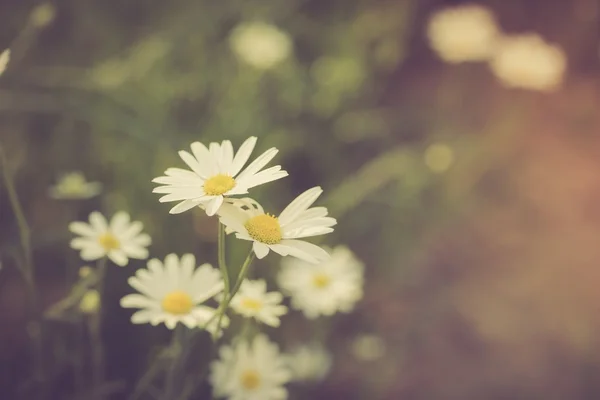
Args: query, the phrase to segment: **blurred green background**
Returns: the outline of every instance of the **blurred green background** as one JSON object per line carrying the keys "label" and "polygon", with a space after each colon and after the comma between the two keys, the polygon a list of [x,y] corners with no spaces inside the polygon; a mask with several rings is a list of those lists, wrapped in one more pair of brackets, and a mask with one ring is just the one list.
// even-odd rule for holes
{"label": "blurred green background", "polygon": [[[210,142],[231,139],[236,149],[249,135],[259,137],[257,153],[274,146],[281,150],[275,161],[291,175],[252,193],[275,212],[308,187],[319,185],[326,191],[320,200],[340,222],[323,244],[347,244],[366,265],[365,296],[351,315],[337,315],[326,322],[326,341],[336,357],[330,378],[301,398],[388,399],[596,399],[600,394],[600,122],[600,3],[596,0],[493,0],[477,2],[491,8],[505,33],[536,32],[563,49],[569,62],[562,87],[550,93],[505,88],[483,63],[444,64],[429,47],[425,30],[430,14],[460,1],[377,0],[197,1],[65,0],[53,3],[0,1],[0,46],[12,49],[12,59],[0,82],[0,140],[32,233],[39,296],[46,307],[67,295],[81,263],[69,245],[68,223],[99,209],[108,215],[124,209],[154,238],[150,256],[189,252],[209,262],[216,262],[216,222],[199,212],[168,215],[169,204],[160,204],[150,181],[169,167],[185,167],[176,153],[194,141]],[[27,299],[12,256],[19,245],[18,229],[3,185],[0,194],[0,399],[15,399],[17,383],[27,375]],[[117,301],[129,291],[125,280],[146,263],[134,260],[125,268],[109,269],[105,333],[109,379],[121,383],[113,398],[120,399],[141,373],[155,345],[168,341],[167,329],[131,325]],[[105,186],[102,196],[82,201],[51,200],[47,191],[61,173],[78,169]],[[49,322],[48,352],[68,364],[69,323]],[[283,341],[304,340],[314,336],[314,327],[294,313],[279,334]],[[51,399],[70,399],[76,376],[58,363]],[[365,357],[355,350],[356,337],[374,335],[378,346]],[[235,39],[248,24],[276,26],[280,31],[258,29],[258,38]],[[255,265],[255,273],[273,274],[279,261],[274,255]],[[262,35],[274,37],[275,47],[262,51]],[[234,259],[243,257],[246,245],[237,243]]]}

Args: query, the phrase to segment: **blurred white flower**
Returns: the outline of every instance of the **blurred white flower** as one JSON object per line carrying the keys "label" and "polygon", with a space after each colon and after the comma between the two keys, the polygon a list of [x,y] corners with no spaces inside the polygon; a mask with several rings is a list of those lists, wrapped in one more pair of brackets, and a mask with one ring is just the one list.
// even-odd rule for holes
{"label": "blurred white flower", "polygon": [[325,234],[333,231],[332,226],[336,224],[336,219],[327,216],[328,212],[325,207],[319,207],[309,208],[322,193],[322,188],[314,187],[301,194],[286,207],[278,217],[265,213],[262,207],[252,199],[232,199],[223,205],[219,212],[220,221],[230,230],[236,232],[236,237],[243,240],[253,241],[253,251],[259,259],[264,258],[271,250],[283,256],[291,255],[311,263],[316,263],[329,259],[329,254],[319,246],[298,239]]}
{"label": "blurred white flower", "polygon": [[454,161],[454,153],[453,148],[443,143],[433,143],[425,149],[424,160],[426,165],[432,172],[437,173],[442,173],[448,170],[451,166]]}
{"label": "blurred white flower", "polygon": [[267,292],[266,287],[266,281],[262,280],[247,280],[243,281],[238,292],[233,298],[230,303],[231,308],[237,313],[248,318],[253,318],[269,326],[276,327],[280,326],[280,316],[284,315],[287,311],[287,307],[281,304],[283,297],[281,293],[277,292]]}
{"label": "blurred white flower", "polygon": [[556,89],[561,84],[567,65],[566,55],[560,47],[546,43],[538,34],[524,34],[522,35],[508,36],[503,38],[498,45],[490,64],[492,71],[503,84],[509,87],[517,87],[534,90],[549,91]]}
{"label": "blurred white flower", "polygon": [[79,305],[79,310],[84,314],[94,314],[99,310],[101,301],[99,291],[94,289],[89,289],[91,290],[87,290],[81,299]]}
{"label": "blurred white flower", "polygon": [[69,231],[82,236],[72,240],[70,245],[73,249],[80,250],[80,255],[83,260],[88,261],[96,260],[106,256],[117,265],[124,266],[128,264],[129,258],[144,259],[148,258],[148,250],[145,248],[151,244],[150,236],[142,232],[143,224],[138,221],[131,222],[129,214],[122,211],[115,214],[109,224],[106,218],[100,213],[94,210],[89,217],[89,224],[82,222],[72,222],[69,226]]}
{"label": "blurred white flower", "polygon": [[0,55],[0,75],[2,75],[5,71],[7,67],[10,60],[11,49],[5,49]]}
{"label": "blurred white flower", "polygon": [[230,346],[224,346],[219,349],[219,359],[211,363],[209,380],[213,388],[214,397],[226,397],[232,400],[287,400],[288,394],[284,386],[290,379],[290,373],[286,366],[285,357],[280,354],[278,346],[270,341],[264,334],[258,334],[252,341],[241,340]]}
{"label": "blurred white flower", "polygon": [[120,305],[125,308],[138,308],[142,309],[132,315],[131,320],[134,324],[148,323],[155,325],[163,323],[170,329],[174,329],[177,323],[182,323],[189,328],[204,327],[211,319],[217,310],[200,304],[222,292],[224,286],[220,272],[209,264],[204,264],[196,268],[196,261],[193,254],[184,254],[180,260],[176,254],[168,254],[163,263],[157,259],[148,260],[147,269],[139,269],[134,277],[129,278],[128,283],[142,294],[131,294],[121,298]]}
{"label": "blurred white flower", "polygon": [[323,380],[330,370],[332,365],[332,355],[320,345],[306,345],[297,348],[286,355],[287,364],[292,374],[291,380],[302,382],[314,382]]}
{"label": "blurred white flower", "polygon": [[50,24],[55,19],[56,15],[56,10],[55,6],[48,2],[39,5],[34,8],[30,15],[30,21],[35,27],[39,28],[43,28]]}
{"label": "blurred white flower", "polygon": [[256,159],[242,171],[256,144],[256,137],[249,137],[240,147],[235,157],[231,142],[227,139],[220,144],[215,142],[209,144],[208,148],[200,142],[195,142],[190,145],[193,155],[185,151],[180,151],[179,155],[192,171],[176,168],[170,168],[165,171],[166,176],[156,178],[152,181],[163,185],[155,188],[153,193],[167,193],[158,200],[162,202],[181,201],[169,211],[173,214],[180,213],[200,205],[210,217],[220,209],[225,196],[246,194],[250,188],[283,178],[289,174],[278,165],[260,171],[279,151],[275,148],[271,148]]}
{"label": "blurred white flower", "polygon": [[233,30],[229,39],[230,47],[239,59],[248,64],[258,69],[270,69],[289,57],[292,49],[292,42],[288,34],[284,32],[272,25],[260,22],[241,24]]}
{"label": "blurred white flower", "polygon": [[98,182],[87,182],[85,176],[80,172],[74,171],[62,175],[56,185],[50,187],[49,192],[50,197],[57,199],[87,199],[98,195],[102,189],[102,184]]}
{"label": "blurred white flower", "polygon": [[469,61],[476,61],[488,59],[492,52],[499,32],[496,23],[493,12],[484,6],[476,4],[467,4],[448,8],[436,12],[430,17],[427,28],[427,34],[431,48],[437,53],[440,58],[449,63],[457,63]]}
{"label": "blurred white flower", "polygon": [[346,246],[337,246],[333,251],[329,260],[318,264],[311,264],[292,258],[282,259],[282,267],[278,275],[278,282],[283,292],[291,296],[291,307],[302,311],[307,318],[314,319],[322,315],[330,316],[337,312],[350,312],[354,307],[355,303],[363,297],[363,265]]}
{"label": "blurred white flower", "polygon": [[384,341],[379,336],[371,334],[360,334],[351,342],[351,352],[355,358],[361,361],[374,361],[384,356],[386,347]]}

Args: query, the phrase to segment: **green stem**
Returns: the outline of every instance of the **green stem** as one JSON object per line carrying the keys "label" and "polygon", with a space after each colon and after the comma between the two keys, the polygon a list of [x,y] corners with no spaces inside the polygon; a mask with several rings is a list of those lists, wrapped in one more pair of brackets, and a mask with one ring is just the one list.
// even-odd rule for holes
{"label": "green stem", "polygon": [[171,358],[171,363],[165,380],[164,395],[164,400],[172,400],[177,397],[177,391],[175,388],[179,386],[175,382],[179,372],[180,364],[185,335],[186,327],[179,322],[172,335],[172,341],[169,350]]}
{"label": "green stem", "polygon": [[225,254],[225,229],[223,224],[219,224],[218,243],[218,263],[223,277],[224,285],[224,291],[227,295],[230,290],[230,284],[228,271],[226,263]]}
{"label": "green stem", "polygon": [[89,326],[92,351],[92,378],[94,387],[98,387],[102,385],[104,380],[105,365],[104,354],[104,349],[101,332],[102,330],[102,318],[103,310],[102,305],[104,298],[104,285],[107,261],[106,256],[98,261],[96,274],[97,276],[97,290],[99,294],[100,302],[98,309],[90,318]]}
{"label": "green stem", "polygon": [[0,161],[3,171],[3,178],[8,194],[11,207],[17,221],[21,246],[23,253],[23,261],[19,268],[24,280],[29,300],[30,313],[32,314],[32,320],[29,325],[28,330],[33,346],[33,357],[35,377],[40,381],[44,381],[43,349],[41,316],[38,307],[38,303],[31,245],[30,230],[17,194],[12,177],[9,171],[8,163],[2,146],[0,146]]}
{"label": "green stem", "polygon": [[248,272],[250,266],[255,256],[254,252],[251,249],[249,253],[241,267],[236,280],[236,283],[232,291],[228,295],[224,293],[223,299],[216,313],[206,325],[210,324],[214,318],[218,318],[216,327],[213,333],[212,338],[215,342],[221,327],[222,318],[224,314],[232,299],[238,291]]}

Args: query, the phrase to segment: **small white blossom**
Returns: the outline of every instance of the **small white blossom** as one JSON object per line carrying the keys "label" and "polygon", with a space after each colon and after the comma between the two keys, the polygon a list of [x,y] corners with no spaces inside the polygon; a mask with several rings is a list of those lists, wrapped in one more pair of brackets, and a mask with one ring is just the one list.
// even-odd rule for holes
{"label": "small white blossom", "polygon": [[212,386],[215,397],[226,397],[232,400],[287,400],[288,394],[284,386],[290,379],[290,374],[284,356],[280,354],[278,346],[270,341],[264,334],[259,334],[249,341],[243,339],[230,346],[224,346],[219,349],[219,359],[211,363],[209,380]]}
{"label": "small white blossom", "polygon": [[273,327],[278,327],[280,324],[280,317],[287,312],[287,307],[281,304],[283,297],[281,293],[277,292],[267,292],[265,280],[247,280],[243,281],[238,292],[233,298],[230,303],[231,308],[237,313],[248,318],[254,318],[258,321]]}
{"label": "small white blossom", "polygon": [[225,197],[245,194],[252,188],[284,177],[289,174],[278,165],[262,170],[273,158],[279,152],[275,147],[266,151],[243,170],[242,169],[248,160],[256,144],[256,137],[250,137],[240,147],[235,157],[231,142],[227,139],[221,143],[211,142],[208,148],[200,142],[191,143],[192,154],[185,151],[179,151],[180,158],[190,167],[192,171],[176,168],[170,168],[165,171],[166,176],[156,178],[152,181],[163,185],[155,188],[152,192],[166,194],[159,199],[160,202],[180,201],[169,212],[173,214],[181,213],[197,206],[201,206],[209,216],[216,214],[222,204]]}
{"label": "small white blossom", "polygon": [[351,344],[350,349],[353,356],[360,361],[373,361],[379,359],[384,356],[386,349],[385,343],[379,336],[372,334],[361,334],[354,338]]}
{"label": "small white blossom", "polygon": [[278,217],[266,214],[261,205],[249,198],[241,199],[234,199],[222,205],[219,215],[221,222],[231,231],[236,232],[236,237],[243,240],[253,241],[253,251],[259,259],[264,258],[271,250],[283,256],[291,255],[311,263],[317,263],[329,259],[329,254],[320,247],[311,243],[298,239],[330,233],[337,222],[334,218],[328,217],[328,210],[324,207],[317,207],[309,208],[322,193],[322,188],[314,187],[301,194],[284,209]]}
{"label": "small white blossom", "polygon": [[128,283],[141,294],[129,294],[121,299],[120,303],[123,308],[138,308],[142,309],[132,315],[131,320],[134,324],[148,323],[155,325],[163,323],[170,329],[174,329],[177,323],[182,323],[189,328],[204,327],[212,318],[218,310],[200,304],[222,292],[224,286],[220,272],[209,264],[204,264],[196,268],[196,261],[193,254],[184,254],[180,259],[174,254],[168,254],[163,263],[157,259],[148,260],[148,269],[139,269],[134,277],[129,278]]}
{"label": "small white blossom", "polygon": [[109,224],[104,216],[96,211],[90,214],[89,223],[79,222],[72,222],[69,226],[69,231],[82,236],[72,240],[70,244],[73,249],[80,250],[80,255],[83,260],[88,261],[96,260],[106,256],[116,264],[123,267],[128,264],[129,258],[145,259],[149,256],[146,248],[151,242],[150,236],[142,232],[143,224],[138,221],[131,222],[129,214],[122,211],[115,214]]}
{"label": "small white blossom", "polygon": [[308,382],[314,382],[323,380],[330,370],[332,365],[332,355],[320,345],[306,345],[297,348],[286,355],[287,364],[292,374],[291,381]]}
{"label": "small white blossom", "polygon": [[560,47],[546,43],[538,34],[524,34],[504,37],[495,52],[490,64],[492,71],[503,84],[509,87],[518,87],[532,90],[551,91],[559,87],[562,81],[567,65],[566,55]]}
{"label": "small white blossom", "polygon": [[98,195],[102,189],[102,184],[98,182],[87,182],[84,175],[80,172],[74,171],[61,176],[57,184],[49,188],[49,196],[56,199],[87,199]]}
{"label": "small white blossom", "polygon": [[486,60],[492,53],[499,31],[497,27],[493,13],[486,7],[476,4],[467,4],[446,8],[434,13],[429,20],[427,28],[427,35],[432,49],[445,61],[451,63]]}
{"label": "small white blossom", "polygon": [[353,309],[356,302],[363,297],[363,265],[346,246],[337,246],[333,251],[329,260],[318,264],[311,264],[298,259],[286,258],[282,260],[282,267],[278,275],[278,283],[284,293],[290,295],[292,308],[302,311],[308,319],[314,319],[321,315],[330,316],[337,312],[349,312]]}
{"label": "small white blossom", "polygon": [[260,22],[243,24],[235,28],[230,37],[230,46],[238,58],[244,62],[258,69],[269,69],[275,66],[284,60],[290,55],[292,48],[292,42],[288,34],[284,32],[272,25]]}

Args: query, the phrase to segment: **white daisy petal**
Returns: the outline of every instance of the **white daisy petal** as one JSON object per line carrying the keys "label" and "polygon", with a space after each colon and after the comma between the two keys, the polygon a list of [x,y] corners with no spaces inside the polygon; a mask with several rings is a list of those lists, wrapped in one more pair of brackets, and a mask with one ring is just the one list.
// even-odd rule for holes
{"label": "white daisy petal", "polygon": [[248,160],[255,146],[257,139],[256,137],[250,137],[242,144],[238,150],[237,154],[235,156],[228,172],[232,176],[236,176]]}
{"label": "white daisy petal", "polygon": [[322,189],[319,187],[313,187],[300,195],[293,201],[283,210],[279,216],[279,220],[282,227],[284,227],[288,224],[296,220],[297,217],[311,206],[322,193]]}
{"label": "white daisy petal", "polygon": [[233,147],[231,141],[227,140],[224,140],[221,145],[222,171],[226,173],[230,170],[233,161],[234,155]]}
{"label": "white daisy petal", "polygon": [[264,258],[269,252],[269,247],[266,245],[262,243],[256,241],[253,243],[253,247],[254,253],[255,253],[257,258],[260,259]]}
{"label": "white daisy petal", "polygon": [[278,151],[276,148],[270,148],[255,160],[247,167],[237,176],[237,180],[242,180],[255,174],[274,158]]}
{"label": "white daisy petal", "polygon": [[329,259],[330,255],[324,250],[320,247],[311,243],[304,241],[298,240],[294,240],[286,239],[281,242],[278,246],[284,246],[288,248],[289,254],[308,262],[321,262]]}
{"label": "white daisy petal", "polygon": [[206,212],[208,216],[214,216],[221,206],[223,202],[223,196],[215,196],[205,204]]}
{"label": "white daisy petal", "polygon": [[204,171],[196,158],[186,151],[183,150],[178,152],[179,155],[182,160],[197,174],[202,177],[206,177],[205,171]]}
{"label": "white daisy petal", "polygon": [[73,233],[83,236],[94,236],[97,234],[95,230],[89,225],[85,223],[77,221],[69,224],[69,230]]}
{"label": "white daisy petal", "polygon": [[151,309],[158,308],[159,304],[156,300],[148,298],[148,297],[137,294],[131,294],[121,298],[120,303],[121,307],[126,308],[147,308]]}
{"label": "white daisy petal", "polygon": [[185,200],[173,207],[169,212],[171,214],[177,214],[182,213],[199,205],[203,202],[195,200]]}
{"label": "white daisy petal", "polygon": [[201,168],[202,172],[200,176],[205,179],[218,173],[216,166],[216,161],[213,156],[206,147],[200,142],[193,142],[191,146],[192,151],[198,163]]}
{"label": "white daisy petal", "polygon": [[82,249],[80,255],[83,260],[88,261],[93,261],[101,258],[106,255],[106,250],[98,244],[94,243]]}
{"label": "white daisy petal", "polygon": [[120,234],[127,229],[130,222],[130,217],[128,213],[121,211],[115,214],[112,218],[110,224],[110,229],[113,234]]}
{"label": "white daisy petal", "polygon": [[133,314],[131,318],[131,322],[135,324],[138,324],[149,323],[154,316],[156,315],[155,311],[151,310],[140,310]]}
{"label": "white daisy petal", "polygon": [[97,232],[102,233],[108,230],[108,224],[106,218],[100,213],[96,211],[95,211],[90,214],[89,219],[92,228]]}
{"label": "white daisy petal", "polygon": [[124,251],[120,250],[113,250],[109,251],[107,255],[108,255],[109,259],[119,266],[125,266],[128,264],[128,260],[127,256]]}

